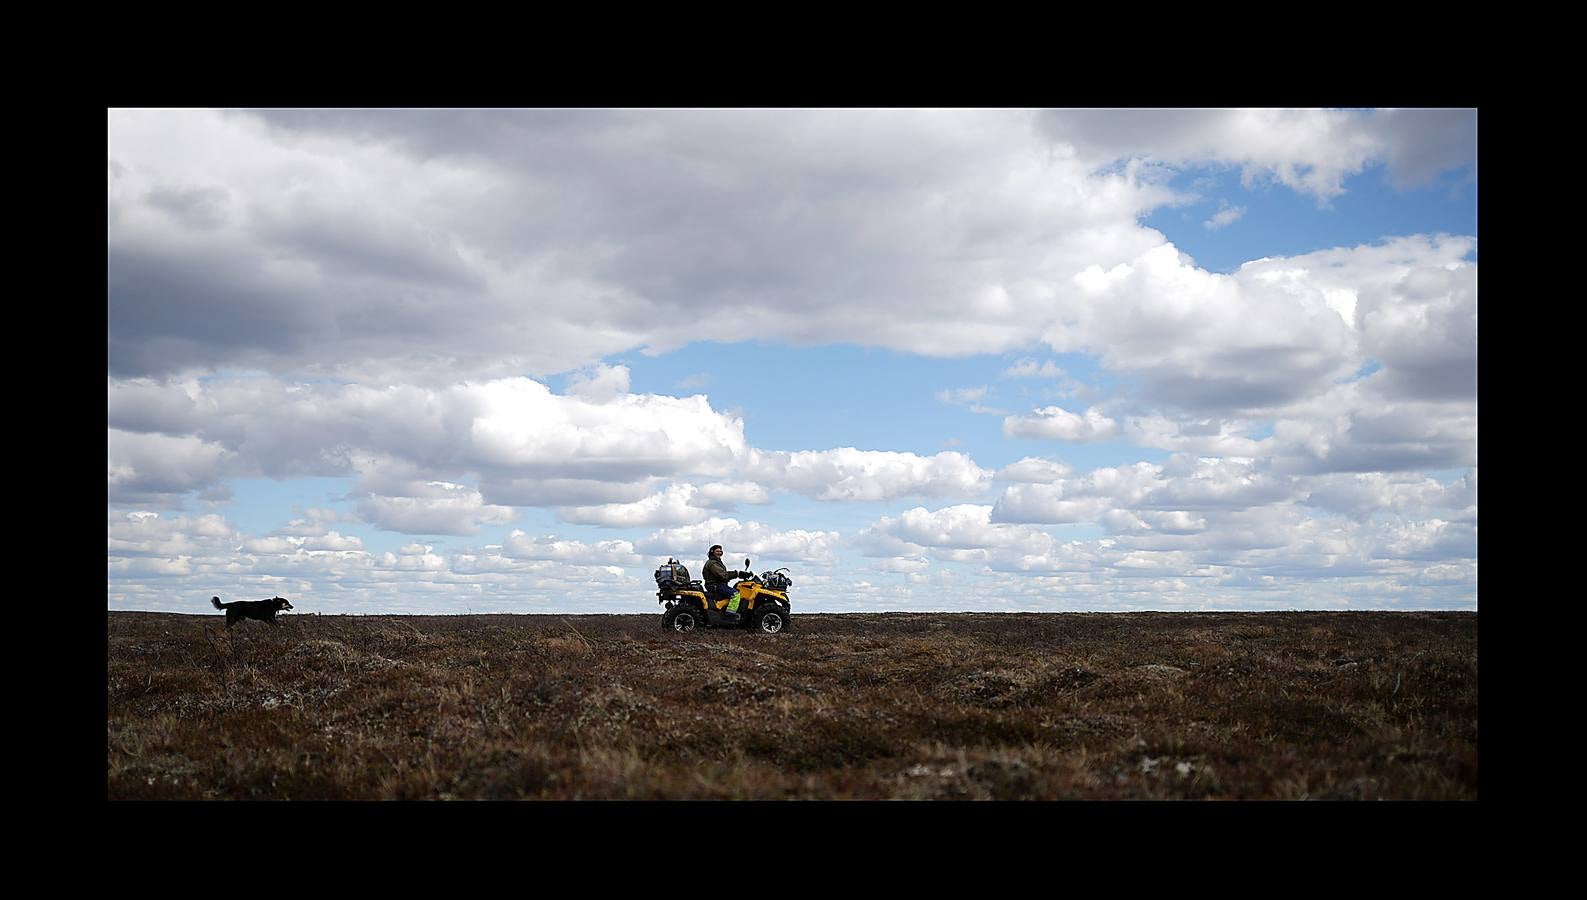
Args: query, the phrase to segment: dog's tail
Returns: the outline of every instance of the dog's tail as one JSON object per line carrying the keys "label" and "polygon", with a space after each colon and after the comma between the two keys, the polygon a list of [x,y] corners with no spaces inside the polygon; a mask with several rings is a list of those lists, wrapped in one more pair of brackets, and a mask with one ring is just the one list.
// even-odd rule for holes
{"label": "dog's tail", "polygon": [[212,597],[212,603],[216,609],[224,609],[230,604],[222,604],[218,597]]}

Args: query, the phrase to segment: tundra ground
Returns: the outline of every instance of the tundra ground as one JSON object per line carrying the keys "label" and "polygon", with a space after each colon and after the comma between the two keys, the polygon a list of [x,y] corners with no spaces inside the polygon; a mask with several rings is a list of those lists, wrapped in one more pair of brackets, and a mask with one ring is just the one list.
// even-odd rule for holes
{"label": "tundra ground", "polygon": [[1477,795],[1477,614],[1447,612],[795,614],[793,630],[776,636],[722,631],[663,632],[659,615],[282,616],[278,629],[248,621],[227,632],[219,615],[108,613],[107,720],[108,797],[124,799],[1475,799]]}

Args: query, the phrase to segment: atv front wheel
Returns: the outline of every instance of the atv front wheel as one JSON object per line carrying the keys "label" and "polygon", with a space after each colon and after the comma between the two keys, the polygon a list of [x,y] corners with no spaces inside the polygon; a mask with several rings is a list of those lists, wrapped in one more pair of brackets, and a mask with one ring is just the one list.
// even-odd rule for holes
{"label": "atv front wheel", "polygon": [[788,626],[788,615],[780,609],[772,607],[758,614],[752,624],[753,628],[765,634],[775,634],[786,630]]}
{"label": "atv front wheel", "polygon": [[692,632],[699,623],[695,612],[687,608],[680,606],[669,610],[664,614],[662,622],[664,629],[668,629],[683,633]]}

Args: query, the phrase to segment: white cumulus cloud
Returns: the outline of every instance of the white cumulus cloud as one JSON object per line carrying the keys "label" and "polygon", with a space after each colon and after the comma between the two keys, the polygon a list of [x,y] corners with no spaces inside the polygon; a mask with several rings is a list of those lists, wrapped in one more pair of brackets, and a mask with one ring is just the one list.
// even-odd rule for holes
{"label": "white cumulus cloud", "polygon": [[110,501],[124,503],[159,502],[209,485],[224,472],[229,453],[225,447],[193,436],[173,436],[151,433],[137,433],[111,428],[108,433],[107,448],[108,492]]}
{"label": "white cumulus cloud", "polygon": [[434,534],[467,535],[477,533],[482,526],[511,523],[516,514],[512,508],[487,504],[478,490],[462,485],[445,482],[430,482],[417,489],[412,496],[368,495],[359,502],[359,512],[366,520],[383,529],[411,534]]}
{"label": "white cumulus cloud", "polygon": [[557,509],[557,515],[566,522],[616,528],[625,528],[688,524],[705,520],[712,514],[710,506],[696,505],[695,498],[699,489],[690,484],[672,484],[660,492],[634,502],[580,507],[566,507]]}
{"label": "white cumulus cloud", "polygon": [[511,559],[565,561],[588,565],[636,566],[642,563],[641,557],[636,554],[632,543],[624,540],[599,541],[591,543],[548,536],[531,537],[522,530],[514,529],[508,534],[502,547],[503,554]]}
{"label": "white cumulus cloud", "polygon": [[1072,475],[1073,467],[1057,461],[1034,457],[1025,457],[997,471],[996,478],[1001,481],[1010,482],[1039,483],[1052,483]]}
{"label": "white cumulus cloud", "polygon": [[1137,158],[1172,164],[1204,162],[1240,164],[1246,183],[1270,180],[1327,201],[1344,193],[1343,180],[1375,164],[1385,164],[1397,182],[1407,185],[1423,183],[1440,171],[1475,163],[1476,113],[1468,109],[1374,110],[1184,109],[1179,110],[1109,109],[1047,111],[1042,117],[1043,130],[1053,139],[1075,146],[1098,166],[1122,158]]}
{"label": "white cumulus cloud", "polygon": [[840,535],[837,531],[781,530],[757,521],[741,522],[735,518],[714,518],[688,526],[660,530],[637,542],[634,548],[639,552],[661,557],[673,556],[683,560],[697,576],[698,566],[703,564],[707,548],[720,543],[724,549],[724,562],[731,568],[745,556],[752,557],[757,571],[772,561],[783,563],[801,562],[828,565],[834,562]]}
{"label": "white cumulus cloud", "polygon": [[1088,409],[1082,414],[1073,413],[1055,405],[1034,410],[1031,416],[1010,416],[1004,419],[1003,432],[1005,436],[1013,438],[1035,438],[1056,439],[1074,442],[1085,442],[1106,440],[1115,436],[1119,431],[1118,424],[1094,407]]}
{"label": "white cumulus cloud", "polygon": [[757,482],[819,500],[882,500],[914,495],[939,497],[973,495],[988,486],[993,473],[978,467],[968,455],[948,450],[927,458],[908,452],[864,450],[848,447],[822,451],[749,451],[746,470]]}
{"label": "white cumulus cloud", "polygon": [[1242,206],[1230,206],[1224,205],[1208,219],[1203,222],[1203,227],[1209,230],[1219,230],[1232,224],[1244,216],[1246,208]]}

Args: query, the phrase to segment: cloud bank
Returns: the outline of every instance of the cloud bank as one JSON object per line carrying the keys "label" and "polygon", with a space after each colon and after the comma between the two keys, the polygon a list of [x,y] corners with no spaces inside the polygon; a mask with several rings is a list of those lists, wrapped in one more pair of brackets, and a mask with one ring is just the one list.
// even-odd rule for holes
{"label": "cloud bank", "polygon": [[[643,587],[647,557],[706,541],[813,567],[805,586],[831,603],[878,589],[839,574],[851,563],[899,579],[904,596],[1005,598],[1040,590],[1074,603],[1147,597],[1183,604],[1279,593],[1298,579],[1326,603],[1453,596],[1475,582],[1476,238],[1463,234],[1386,234],[1368,242],[1250,260],[1228,275],[1201,269],[1143,217],[1191,198],[1170,186],[1174,172],[1200,166],[1237,168],[1248,186],[1298,191],[1325,208],[1374,168],[1405,189],[1475,162],[1473,110],[329,110],[291,111],[111,110],[107,122],[107,479],[112,597],[135,603],[173,582],[319,591],[373,608],[398,585],[413,604],[580,596],[590,582]],[[1027,457],[856,446],[840,437],[798,448],[756,446],[741,415],[714,406],[710,395],[640,392],[616,353],[673,351],[725,321],[735,337],[771,335],[798,347],[846,342],[945,360],[1001,355],[1003,378],[1064,392],[1005,410],[986,405],[995,387],[943,387],[943,410],[997,414],[1005,440],[1044,442]],[[351,478],[350,508],[250,530],[188,507],[227,509],[236,479]],[[879,508],[866,525],[830,531],[789,526],[802,502],[835,510]],[[1123,444],[1167,461],[1071,466],[1070,452]],[[526,509],[611,538],[560,538],[519,525]],[[1110,387],[1082,384],[1047,354],[1086,356]],[[371,551],[353,527],[404,535],[400,549]],[[1245,207],[1225,204],[1206,227],[1239,233]],[[439,553],[426,534],[478,540]],[[680,392],[711,383],[691,373],[672,379]]]}

